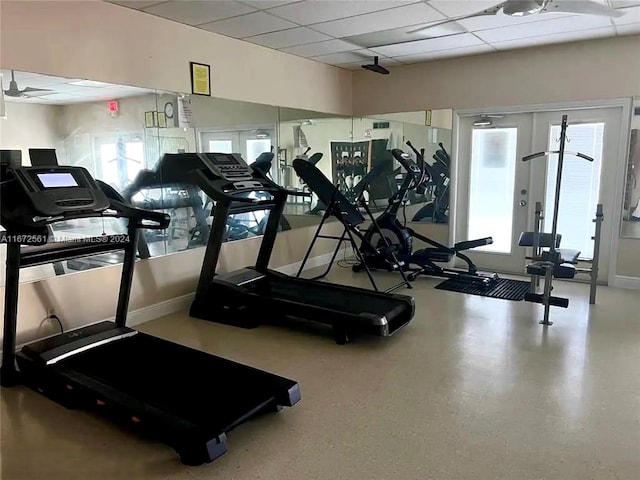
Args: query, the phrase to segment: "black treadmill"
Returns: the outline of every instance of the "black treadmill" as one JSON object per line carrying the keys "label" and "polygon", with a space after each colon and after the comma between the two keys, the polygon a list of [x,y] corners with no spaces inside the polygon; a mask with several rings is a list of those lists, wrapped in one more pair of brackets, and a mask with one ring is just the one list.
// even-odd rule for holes
{"label": "black treadmill", "polygon": [[[189,313],[197,318],[249,328],[253,328],[269,320],[294,318],[331,325],[337,344],[347,343],[350,333],[359,332],[381,336],[390,336],[410,322],[414,314],[413,297],[385,293],[288,276],[268,268],[270,259],[288,192],[267,178],[260,169],[249,167],[239,154],[201,153],[197,154],[182,154],[191,157],[181,163],[193,165],[198,158],[201,167],[190,172],[194,181],[216,204],[213,213],[213,226],[208,242],[195,298]],[[215,274],[225,234],[225,223],[229,212],[258,210],[270,210],[256,265],[227,273]]]}
{"label": "black treadmill", "polygon": [[[7,247],[3,351],[0,384],[7,387],[22,383],[70,408],[81,407],[101,412],[116,421],[152,436],[174,448],[184,464],[196,465],[212,461],[227,451],[226,433],[246,420],[260,413],[279,410],[283,406],[292,406],[301,399],[298,384],[294,381],[127,328],[126,317],[134,269],[138,231],[142,228],[165,229],[170,221],[166,214],[133,208],[106,196],[86,170],[79,167],[22,167],[4,162],[0,174],[1,223],[6,230],[0,237]],[[115,322],[101,322],[67,332],[27,345],[15,353],[20,268],[91,254],[103,253],[124,249],[124,259]],[[103,236],[65,243],[47,243],[47,227],[57,221],[106,216],[128,219],[128,235]]]}

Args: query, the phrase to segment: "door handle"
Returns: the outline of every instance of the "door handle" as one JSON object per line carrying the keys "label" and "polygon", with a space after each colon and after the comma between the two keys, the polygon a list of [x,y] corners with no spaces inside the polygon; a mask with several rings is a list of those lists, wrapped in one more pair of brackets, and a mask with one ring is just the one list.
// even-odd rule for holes
{"label": "door handle", "polygon": [[527,205],[527,202],[524,200],[520,200],[519,205],[523,207]]}

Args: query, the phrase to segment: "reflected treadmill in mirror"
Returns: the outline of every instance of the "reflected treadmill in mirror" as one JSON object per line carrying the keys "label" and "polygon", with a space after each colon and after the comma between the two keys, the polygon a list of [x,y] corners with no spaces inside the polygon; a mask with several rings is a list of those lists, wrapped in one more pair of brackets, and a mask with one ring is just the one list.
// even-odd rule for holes
{"label": "reflected treadmill in mirror", "polygon": [[[191,172],[200,167],[207,157],[208,153],[177,153],[164,155],[153,170],[143,170],[123,193],[125,198],[133,204],[147,209],[167,211],[172,219],[171,223],[165,234],[169,251],[177,251],[206,246],[212,223],[210,218],[214,207],[213,201],[204,194],[195,183]],[[268,210],[247,210],[237,205],[227,219],[225,241],[232,241],[262,235],[268,219]],[[255,169],[261,171],[270,169],[269,164],[273,157],[270,151],[258,156],[258,165],[252,164]],[[290,230],[288,223],[283,217],[279,230]]]}

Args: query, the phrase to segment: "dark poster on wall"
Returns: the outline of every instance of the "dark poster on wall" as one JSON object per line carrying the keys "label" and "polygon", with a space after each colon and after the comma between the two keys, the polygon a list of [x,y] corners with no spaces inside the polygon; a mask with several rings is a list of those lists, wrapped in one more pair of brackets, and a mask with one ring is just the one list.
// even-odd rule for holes
{"label": "dark poster on wall", "polygon": [[344,195],[354,204],[357,200],[354,189],[357,184],[364,176],[368,172],[370,164],[370,141],[354,142],[331,142],[331,154],[333,178],[333,182]]}

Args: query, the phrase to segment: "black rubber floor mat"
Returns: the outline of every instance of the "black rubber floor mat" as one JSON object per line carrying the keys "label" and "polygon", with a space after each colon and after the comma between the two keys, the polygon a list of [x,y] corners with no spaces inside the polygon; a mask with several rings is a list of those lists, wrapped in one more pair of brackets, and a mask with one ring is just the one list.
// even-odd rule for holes
{"label": "black rubber floor mat", "polygon": [[530,282],[517,280],[505,279],[500,278],[491,286],[484,286],[471,283],[458,281],[454,279],[449,279],[437,285],[435,288],[438,289],[500,299],[519,301],[524,300],[525,295],[529,290],[530,286]]}

